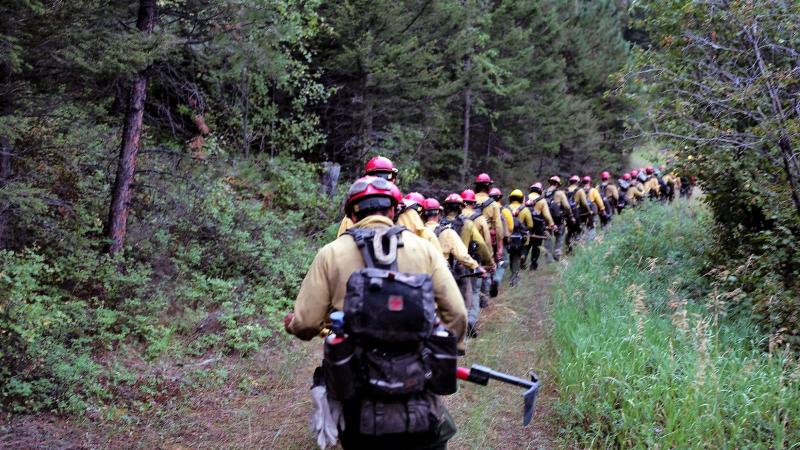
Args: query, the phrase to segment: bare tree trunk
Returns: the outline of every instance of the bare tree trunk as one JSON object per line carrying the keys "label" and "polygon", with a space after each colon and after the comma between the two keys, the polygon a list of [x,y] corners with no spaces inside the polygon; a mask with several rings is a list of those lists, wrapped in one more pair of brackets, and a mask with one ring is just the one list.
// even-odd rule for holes
{"label": "bare tree trunk", "polygon": [[[112,190],[112,195],[105,235],[111,242],[107,249],[109,253],[114,254],[122,248],[125,240],[130,199],[132,195],[132,186],[136,165],[136,158],[139,150],[147,82],[146,68],[137,74],[131,87],[125,119],[119,159],[115,181]],[[156,0],[140,0],[137,21],[137,28],[142,32],[148,34],[152,32],[156,21]]]}
{"label": "bare tree trunk", "polygon": [[[463,136],[463,150],[461,174],[462,176],[462,184],[466,184],[469,167],[470,128],[472,97],[472,92],[468,79],[466,89],[464,95],[464,106],[463,119],[464,123]],[[465,73],[468,77],[471,67],[471,58],[467,57],[465,64]]]}
{"label": "bare tree trunk", "polygon": [[249,82],[246,70],[244,67],[242,71],[241,81],[242,85],[242,122],[243,154],[246,159],[249,158],[250,139],[248,133],[249,107]]}

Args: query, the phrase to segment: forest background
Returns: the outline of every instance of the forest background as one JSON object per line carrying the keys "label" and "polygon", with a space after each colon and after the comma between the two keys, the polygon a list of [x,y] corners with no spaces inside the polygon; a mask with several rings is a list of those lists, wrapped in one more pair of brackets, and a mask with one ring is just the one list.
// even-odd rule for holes
{"label": "forest background", "polygon": [[514,0],[301,1],[285,0],[167,0],[62,2],[14,0],[0,4],[0,381],[3,411],[13,413],[39,411],[76,412],[115,402],[146,404],[167,385],[148,368],[223,353],[247,356],[266,345],[279,347],[283,341],[278,318],[288,309],[316,248],[331,238],[341,214],[342,191],[372,155],[387,155],[400,169],[400,187],[438,196],[467,187],[475,172],[487,171],[505,188],[523,187],[554,174],[621,172],[633,147],[648,144],[685,176],[697,174],[714,216],[715,243],[703,258],[717,290],[730,297],[730,314],[758,323],[770,342],[800,346],[800,240],[800,169],[797,158],[800,7],[795,2]]}

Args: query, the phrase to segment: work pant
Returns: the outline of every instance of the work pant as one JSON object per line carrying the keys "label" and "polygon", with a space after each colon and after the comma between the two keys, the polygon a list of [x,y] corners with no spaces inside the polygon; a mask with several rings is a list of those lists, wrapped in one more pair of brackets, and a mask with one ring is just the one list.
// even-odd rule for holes
{"label": "work pant", "polygon": [[546,248],[552,260],[558,261],[562,254],[562,250],[566,235],[566,226],[564,220],[556,221],[557,227],[553,232],[551,237],[545,241]]}
{"label": "work pant", "polygon": [[340,436],[340,441],[344,450],[372,450],[376,449],[387,450],[406,450],[410,449],[425,450],[446,450],[448,441],[455,435],[457,430],[453,418],[445,408],[440,422],[432,433],[403,435],[367,436],[354,432],[358,427],[346,420],[346,425]]}
{"label": "work pant", "polygon": [[521,263],[522,252],[525,247],[519,247],[515,249],[509,248],[507,252],[508,263],[511,271],[510,286],[515,286],[518,282],[519,278],[519,274]]}
{"label": "work pant", "polygon": [[499,285],[502,281],[504,277],[505,271],[506,270],[505,266],[509,264],[509,250],[506,245],[504,248],[504,258],[505,264],[501,264],[499,260],[496,262],[497,268],[493,276],[493,282]]}
{"label": "work pant", "polygon": [[581,221],[576,219],[573,223],[567,223],[567,233],[566,240],[568,248],[568,253],[572,251],[575,243],[576,243],[580,236],[582,231],[582,226]]}
{"label": "work pant", "polygon": [[596,236],[596,228],[595,224],[596,216],[595,214],[590,214],[585,218],[584,229],[585,241],[589,242],[593,241]]}
{"label": "work pant", "polygon": [[[530,257],[528,262],[529,268],[532,272],[538,269],[538,260],[540,255],[543,239],[539,238],[530,238],[528,247],[526,247],[530,249]],[[528,259],[527,254],[526,255],[526,259]]]}
{"label": "work pant", "polygon": [[[457,279],[457,283],[465,304],[466,309],[469,310],[471,306],[472,302],[472,278],[461,278]],[[459,275],[467,274],[467,270],[463,268],[458,268],[461,269],[456,273]]]}
{"label": "work pant", "polygon": [[474,326],[477,322],[480,311],[480,300],[482,296],[482,289],[484,284],[489,285],[488,281],[480,277],[471,278],[472,282],[472,297],[468,311],[468,324]]}

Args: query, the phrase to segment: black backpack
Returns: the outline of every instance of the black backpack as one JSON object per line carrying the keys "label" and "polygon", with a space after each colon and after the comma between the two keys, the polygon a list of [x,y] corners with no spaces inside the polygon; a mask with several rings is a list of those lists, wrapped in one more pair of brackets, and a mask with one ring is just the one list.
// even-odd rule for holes
{"label": "black backpack", "polygon": [[576,190],[571,191],[567,190],[566,193],[567,199],[571,209],[573,218],[576,220],[580,217],[579,209],[577,204],[575,200],[575,195],[579,188],[574,189]]}
{"label": "black backpack", "polygon": [[431,276],[427,274],[405,273],[397,271],[397,249],[403,246],[402,238],[403,226],[381,229],[350,228],[347,232],[355,241],[364,259],[365,268],[354,271],[348,280],[344,303],[344,330],[347,338],[335,345],[326,339],[323,367],[329,395],[359,408],[359,433],[366,435],[407,434],[431,432],[438,424],[437,400],[433,394],[450,394],[456,391],[455,377],[457,353],[455,336],[442,328],[435,333],[436,307]]}
{"label": "black backpack", "polygon": [[550,190],[546,190],[544,195],[547,202],[552,217],[555,223],[561,223],[562,217],[561,203],[556,201],[554,197],[557,189]]}
{"label": "black backpack", "polygon": [[510,209],[513,219],[513,229],[509,237],[509,250],[517,250],[522,248],[528,235],[529,231],[522,221],[519,219],[519,215],[526,207],[525,205],[521,205],[515,209],[508,208]]}
{"label": "black backpack", "polygon": [[623,210],[627,205],[627,193],[631,185],[630,183],[622,179],[618,179],[619,193],[619,198],[618,202],[617,207],[619,211]]}
{"label": "black backpack", "polygon": [[543,236],[545,231],[545,220],[542,214],[536,211],[535,207],[538,202],[544,200],[544,197],[540,195],[540,196],[533,200],[529,202],[529,209],[530,209],[533,221],[533,225],[532,234],[539,236]]}

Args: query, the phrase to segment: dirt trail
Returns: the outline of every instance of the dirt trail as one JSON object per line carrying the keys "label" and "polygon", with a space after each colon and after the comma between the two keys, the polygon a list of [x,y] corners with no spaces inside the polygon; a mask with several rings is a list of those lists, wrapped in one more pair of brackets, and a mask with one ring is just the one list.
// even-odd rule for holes
{"label": "dirt trail", "polygon": [[[194,388],[183,397],[135,409],[116,405],[99,413],[91,411],[84,420],[66,419],[51,415],[28,416],[0,421],[0,448],[53,449],[133,448],[178,450],[208,448],[309,449],[316,448],[308,430],[308,414],[311,407],[308,392],[313,367],[321,359],[321,347],[318,340],[307,343],[294,340],[279,349],[266,350],[253,359],[227,358],[203,369],[208,372],[208,386]],[[448,448],[455,449],[543,449],[555,447],[555,435],[550,410],[555,394],[553,384],[549,380],[551,352],[548,348],[549,318],[549,291],[557,270],[554,264],[548,264],[544,269],[529,276],[515,289],[507,290],[482,311],[480,339],[468,341],[468,354],[460,365],[478,363],[522,377],[532,370],[537,371],[544,384],[538,400],[533,424],[526,428],[521,427],[522,401],[520,389],[494,382],[486,387],[460,383],[459,392],[445,400],[460,429]]]}

